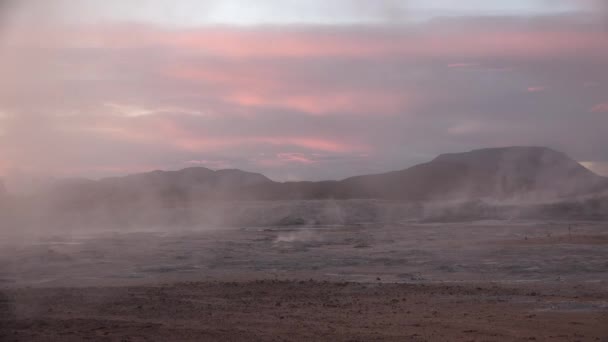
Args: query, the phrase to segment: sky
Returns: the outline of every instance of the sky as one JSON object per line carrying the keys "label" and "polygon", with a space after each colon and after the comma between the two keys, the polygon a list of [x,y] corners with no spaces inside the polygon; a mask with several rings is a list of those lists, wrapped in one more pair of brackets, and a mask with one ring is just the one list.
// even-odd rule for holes
{"label": "sky", "polygon": [[323,180],[401,169],[429,160],[442,153],[466,151],[478,148],[520,145],[543,145],[562,151],[598,173],[608,175],[608,2],[601,0],[441,0],[435,1],[407,0],[175,0],[0,0],[0,175],[8,181],[72,177],[100,178],[160,169],[169,170],[198,166],[214,169],[235,168],[262,173],[275,180]]}

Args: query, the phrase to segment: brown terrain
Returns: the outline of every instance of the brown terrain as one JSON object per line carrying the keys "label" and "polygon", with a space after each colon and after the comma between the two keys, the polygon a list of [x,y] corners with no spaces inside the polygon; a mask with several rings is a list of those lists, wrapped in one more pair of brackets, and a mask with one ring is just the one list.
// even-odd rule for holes
{"label": "brown terrain", "polygon": [[3,248],[0,257],[4,278],[0,279],[1,341],[411,341],[608,341],[608,242],[605,223],[481,222],[450,224],[413,224],[397,226],[338,227],[241,229],[174,233],[139,232],[68,238],[41,239],[35,243],[29,241]]}
{"label": "brown terrain", "polygon": [[15,321],[4,321],[3,341],[306,341],[589,341],[608,341],[608,313],[606,303],[608,292],[607,288],[579,287],[555,289],[520,286],[435,284],[431,285],[389,284],[370,284],[338,282],[264,280],[266,281],[180,283],[172,285],[125,287],[37,289],[10,290],[4,294],[19,304],[12,313],[19,318]]}

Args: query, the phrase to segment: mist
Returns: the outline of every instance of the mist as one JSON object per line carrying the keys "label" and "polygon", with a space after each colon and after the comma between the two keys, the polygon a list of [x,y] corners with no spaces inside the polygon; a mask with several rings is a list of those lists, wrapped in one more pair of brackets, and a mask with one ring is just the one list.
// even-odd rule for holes
{"label": "mist", "polygon": [[608,335],[605,324],[608,302],[608,134],[608,8],[604,1],[570,0],[479,1],[365,0],[308,1],[236,0],[0,1],[0,341],[129,341],[133,340],[212,341],[505,340],[602,340]]}

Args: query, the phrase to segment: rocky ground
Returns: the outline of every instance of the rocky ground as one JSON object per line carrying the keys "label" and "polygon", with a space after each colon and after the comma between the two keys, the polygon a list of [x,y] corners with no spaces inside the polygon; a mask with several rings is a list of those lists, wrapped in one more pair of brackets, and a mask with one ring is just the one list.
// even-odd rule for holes
{"label": "rocky ground", "polygon": [[322,341],[608,341],[608,289],[586,285],[563,286],[556,288],[525,286],[429,284],[342,283],[338,282],[264,280],[239,282],[195,282],[153,286],[82,288],[25,288],[5,290],[3,294],[2,341]]}
{"label": "rocky ground", "polygon": [[375,224],[291,227],[252,227],[212,230],[100,232],[93,234],[71,233],[0,239],[0,341],[410,341],[608,341],[608,227],[604,222],[488,221],[489,222]]}

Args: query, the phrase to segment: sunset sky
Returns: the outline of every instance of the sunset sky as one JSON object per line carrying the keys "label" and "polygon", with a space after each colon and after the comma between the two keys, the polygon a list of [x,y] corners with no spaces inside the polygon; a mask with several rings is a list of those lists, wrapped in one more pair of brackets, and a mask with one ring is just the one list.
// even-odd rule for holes
{"label": "sunset sky", "polygon": [[400,169],[429,160],[441,153],[510,145],[541,145],[561,150],[599,173],[608,174],[608,1],[598,0],[441,0],[437,1],[407,0],[147,0],[26,0],[0,2],[0,175],[7,179],[29,177],[103,177],[160,169],[172,170],[199,165],[213,169],[234,168],[260,172],[276,180],[321,180]]}

